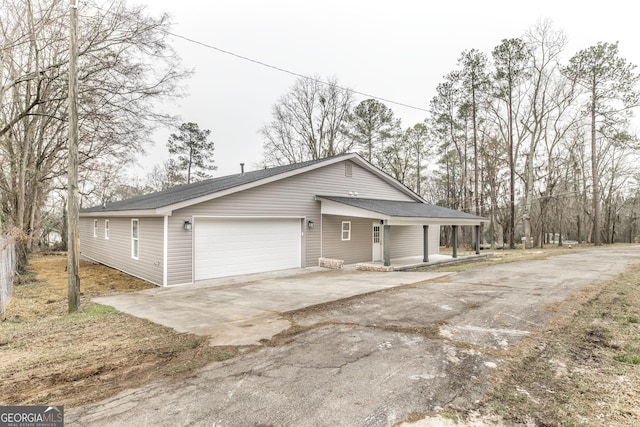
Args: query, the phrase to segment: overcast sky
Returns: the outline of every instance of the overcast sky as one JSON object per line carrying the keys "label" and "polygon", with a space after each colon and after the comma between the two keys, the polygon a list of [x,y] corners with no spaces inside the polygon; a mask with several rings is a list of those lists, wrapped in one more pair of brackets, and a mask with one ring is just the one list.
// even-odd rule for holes
{"label": "overcast sky", "polygon": [[[463,50],[476,48],[487,54],[505,38],[519,37],[540,19],[551,19],[557,29],[563,29],[569,38],[566,59],[578,51],[602,41],[619,42],[621,55],[635,64],[640,64],[640,33],[637,14],[630,8],[631,2],[614,0],[572,2],[539,0],[534,2],[499,1],[495,0],[434,2],[427,1],[327,0],[318,1],[226,0],[139,0],[153,16],[165,11],[173,17],[173,33],[244,56],[305,75],[335,76],[340,84],[365,93],[426,109],[444,75],[457,67],[457,60]],[[202,128],[212,130],[218,177],[239,172],[239,163],[244,162],[251,171],[262,158],[262,140],[258,130],[271,119],[272,105],[292,86],[296,77],[194,44],[174,37],[172,44],[181,57],[184,66],[195,70],[195,74],[188,82],[188,96],[168,108],[168,112],[179,114],[184,122],[195,122]],[[154,134],[155,145],[140,164],[147,169],[167,158],[166,146],[169,130]],[[424,120],[426,112],[386,103],[402,121],[404,129]],[[356,102],[366,98],[357,95]]]}

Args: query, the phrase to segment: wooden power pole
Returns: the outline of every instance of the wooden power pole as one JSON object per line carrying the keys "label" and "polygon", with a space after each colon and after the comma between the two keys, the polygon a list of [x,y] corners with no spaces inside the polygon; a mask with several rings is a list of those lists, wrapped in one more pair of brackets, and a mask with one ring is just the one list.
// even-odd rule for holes
{"label": "wooden power pole", "polygon": [[68,150],[68,241],[68,309],[69,313],[77,312],[79,307],[80,289],[79,264],[78,225],[79,219],[78,166],[78,119],[77,96],[78,83],[77,79],[78,45],[78,9],[77,0],[70,0],[70,33],[69,56],[69,82],[68,87],[69,121]]}

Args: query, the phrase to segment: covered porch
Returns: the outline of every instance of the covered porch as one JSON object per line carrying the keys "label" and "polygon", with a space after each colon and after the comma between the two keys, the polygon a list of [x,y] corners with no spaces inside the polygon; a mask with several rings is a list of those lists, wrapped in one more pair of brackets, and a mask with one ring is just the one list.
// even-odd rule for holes
{"label": "covered porch", "polygon": [[[321,215],[329,215],[337,217],[346,217],[365,218],[380,221],[379,239],[382,246],[380,261],[383,267],[392,267],[392,259],[395,264],[422,265],[438,261],[442,262],[446,259],[458,259],[458,240],[459,226],[471,226],[474,230],[474,256],[480,256],[480,225],[489,221],[478,216],[438,206],[418,202],[369,199],[350,197],[315,196],[321,203]],[[415,226],[422,227],[422,254],[421,259],[414,259],[403,261],[404,257],[395,256],[392,252],[392,231],[393,226]],[[440,226],[451,226],[452,256],[447,256],[429,252],[430,225],[439,234]],[[374,258],[370,264],[375,266],[378,260]]]}

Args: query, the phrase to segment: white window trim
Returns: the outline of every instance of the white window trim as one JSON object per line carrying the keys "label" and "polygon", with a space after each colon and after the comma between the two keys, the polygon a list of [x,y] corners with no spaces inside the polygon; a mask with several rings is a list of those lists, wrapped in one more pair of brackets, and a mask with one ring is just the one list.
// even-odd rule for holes
{"label": "white window trim", "polygon": [[[341,240],[344,241],[350,241],[351,239],[351,221],[342,221],[341,226]],[[345,224],[349,224],[346,230],[345,229]],[[346,239],[345,236],[345,231],[347,234]]]}
{"label": "white window trim", "polygon": [[110,222],[107,218],[104,222],[104,236],[105,240],[109,240],[110,226]]}
{"label": "white window trim", "polygon": [[98,220],[96,219],[94,219],[93,224],[93,237],[96,238],[97,238],[98,228]]}
{"label": "white window trim", "polygon": [[348,177],[352,177],[353,175],[353,164],[349,161],[345,161],[345,176]]}
{"label": "white window trim", "polygon": [[[136,260],[138,260],[139,256],[140,224],[139,219],[132,219],[131,222],[131,257]],[[137,224],[137,236],[134,237],[134,223]],[[135,253],[137,248],[137,254]]]}

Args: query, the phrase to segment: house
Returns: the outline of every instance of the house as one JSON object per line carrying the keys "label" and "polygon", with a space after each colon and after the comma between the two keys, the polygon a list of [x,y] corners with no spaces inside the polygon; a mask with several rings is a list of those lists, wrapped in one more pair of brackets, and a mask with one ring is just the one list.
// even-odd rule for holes
{"label": "house", "polygon": [[329,158],[226,176],[181,186],[139,197],[80,210],[80,247],[82,256],[161,286],[186,284],[205,279],[292,268],[317,266],[321,258],[339,259],[347,263],[382,261],[388,266],[393,258],[438,254],[440,226],[476,226],[476,231],[485,219],[474,215],[426,204],[423,199],[396,180],[367,162],[357,154],[345,154]]}

